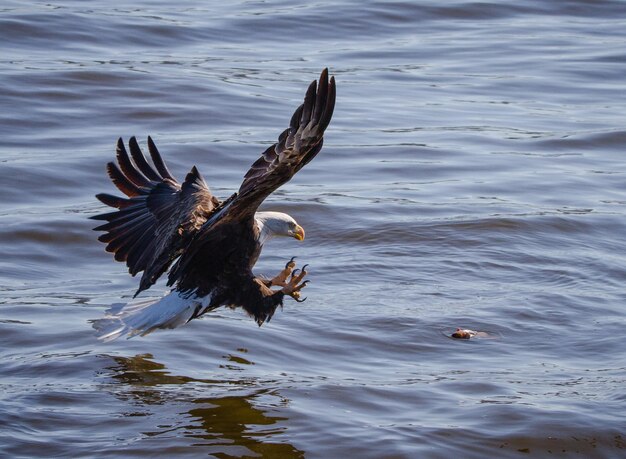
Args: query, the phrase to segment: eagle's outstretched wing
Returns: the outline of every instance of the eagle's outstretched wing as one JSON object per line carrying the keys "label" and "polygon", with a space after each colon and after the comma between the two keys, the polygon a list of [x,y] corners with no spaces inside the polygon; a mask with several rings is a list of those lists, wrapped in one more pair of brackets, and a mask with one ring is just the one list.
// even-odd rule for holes
{"label": "eagle's outstretched wing", "polygon": [[328,69],[323,69],[318,82],[314,80],[308,87],[303,104],[298,107],[291,118],[290,127],[279,136],[278,142],[269,147],[251,167],[245,176],[237,196],[229,207],[229,212],[236,212],[239,218],[253,214],[266,197],[279,187],[287,182],[305,165],[313,159],[322,148],[324,131],[328,126],[334,111],[336,93],[334,77],[328,78]]}
{"label": "eagle's outstretched wing", "polygon": [[149,164],[133,136],[129,141],[130,157],[125,149],[122,139],[118,140],[116,152],[119,166],[112,162],[107,164],[107,171],[112,181],[128,198],[122,198],[107,194],[100,194],[96,197],[106,205],[117,208],[117,211],[94,216],[90,218],[109,222],[93,229],[106,232],[97,239],[107,244],[106,250],[113,253],[117,261],[125,261],[131,275],[144,272],[136,295],[151,286],[179,254],[192,235],[200,229],[219,202],[211,193],[197,169],[193,167],[181,184],[171,175],[152,140],[148,136],[148,146],[153,165]]}
{"label": "eagle's outstretched wing", "polygon": [[[194,236],[169,274],[168,285],[178,284],[179,288],[190,289],[204,282],[215,275],[210,270],[215,266],[206,261],[217,258],[215,254],[227,250],[236,251],[238,247],[224,247],[224,234],[233,234],[237,227],[244,227],[252,221],[259,206],[273,191],[288,181],[305,165],[313,159],[322,148],[324,132],[330,122],[334,110],[336,93],[334,77],[328,78],[328,69],[323,69],[318,82],[314,80],[309,86],[303,104],[298,107],[291,118],[290,127],[279,136],[278,142],[269,147],[248,171],[238,192],[222,203]],[[246,270],[245,275],[250,276],[249,265],[242,268]]]}

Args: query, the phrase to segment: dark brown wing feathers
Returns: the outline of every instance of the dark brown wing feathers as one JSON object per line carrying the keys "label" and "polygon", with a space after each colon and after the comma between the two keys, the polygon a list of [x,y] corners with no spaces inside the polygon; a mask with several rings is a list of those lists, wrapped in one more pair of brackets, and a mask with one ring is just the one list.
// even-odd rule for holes
{"label": "dark brown wing feathers", "polygon": [[107,165],[107,171],[109,176],[116,187],[125,194],[130,197],[139,196],[143,194],[148,194],[143,190],[142,190],[134,183],[125,176],[117,165],[110,161]]}
{"label": "dark brown wing feathers", "polygon": [[[129,146],[133,162],[145,177],[149,180],[153,182],[159,182],[163,180],[163,178],[147,161],[144,155],[139,146],[135,137],[131,137],[129,140]],[[123,143],[120,143],[123,149]]]}
{"label": "dark brown wing feathers", "polygon": [[[117,160],[122,173],[134,184],[138,187],[149,190],[153,183],[144,176],[134,162],[130,158],[124,146],[121,137],[118,141],[116,151]],[[134,143],[135,149],[139,148],[134,137],[130,139],[129,145],[133,150],[132,146]]]}
{"label": "dark brown wing feathers", "polygon": [[123,209],[133,205],[133,203],[131,200],[120,198],[119,197],[104,193],[96,194],[96,198],[106,205],[120,209]]}
{"label": "dark brown wing feathers", "polygon": [[108,163],[107,170],[112,181],[128,199],[108,194],[100,194],[96,196],[101,202],[119,210],[90,217],[96,220],[103,220],[107,222],[94,229],[106,232],[97,239],[107,244],[106,250],[113,253],[116,261],[125,261],[132,276],[144,271],[138,292],[147,288],[168,268],[173,259],[177,257],[194,231],[198,230],[219,202],[211,193],[195,166],[181,185],[171,175],[152,140],[148,140],[150,154],[154,167],[147,161],[134,137],[129,140],[130,157],[121,138],[117,142],[116,155],[118,164]]}
{"label": "dark brown wing feathers", "polygon": [[291,119],[290,127],[279,136],[278,142],[266,150],[263,154],[251,167],[245,176],[239,192],[240,205],[233,205],[239,212],[245,204],[247,213],[256,211],[259,204],[272,192],[280,186],[288,181],[320,151],[324,132],[329,123],[333,113],[336,93],[334,77],[328,78],[328,70],[324,69],[320,76],[319,84],[314,80],[308,87],[303,104],[297,108]]}
{"label": "dark brown wing feathers", "polygon": [[150,155],[153,162],[158,172],[163,179],[168,179],[176,182],[175,178],[172,175],[165,164],[156,146],[149,135],[147,141]]}

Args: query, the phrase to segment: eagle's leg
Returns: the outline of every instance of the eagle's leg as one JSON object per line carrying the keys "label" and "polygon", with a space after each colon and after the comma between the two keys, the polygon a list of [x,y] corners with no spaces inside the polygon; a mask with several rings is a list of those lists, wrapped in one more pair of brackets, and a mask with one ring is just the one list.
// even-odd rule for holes
{"label": "eagle's leg", "polygon": [[294,261],[295,257],[292,257],[290,261],[285,265],[285,267],[279,274],[269,281],[268,287],[277,286],[283,287],[287,286],[287,282],[286,282],[288,278],[292,273],[295,266],[295,262]]}
{"label": "eagle's leg", "polygon": [[306,286],[309,281],[307,280],[302,282],[303,278],[309,273],[305,270],[308,265],[304,265],[302,269],[299,274],[296,273],[300,270],[295,270],[291,273],[291,277],[289,282],[280,290],[285,294],[290,296],[300,303],[306,300],[306,298],[300,299],[300,291]]}

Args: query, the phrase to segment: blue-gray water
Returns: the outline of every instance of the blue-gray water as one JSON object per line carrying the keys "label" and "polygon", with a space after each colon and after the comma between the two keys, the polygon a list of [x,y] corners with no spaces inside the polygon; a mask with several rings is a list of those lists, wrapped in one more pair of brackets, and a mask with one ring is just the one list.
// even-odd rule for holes
{"label": "blue-gray water", "polygon": [[[388,1],[88,2],[35,2],[4,0],[0,6],[0,457],[334,457],[411,458],[624,457],[626,447],[625,245],[626,241],[626,1]],[[306,304],[289,301],[268,325],[259,328],[240,311],[222,310],[178,330],[103,345],[95,339],[88,320],[100,317],[109,304],[130,298],[138,282],[104,250],[86,217],[104,210],[92,195],[115,190],[103,172],[118,136],[153,137],[178,178],[196,164],[216,193],[224,198],[236,189],[246,169],[286,126],[308,83],[327,65],[338,81],[337,107],[321,154],[267,202],[264,208],[290,212],[307,230],[306,242],[273,241],[256,269],[272,275],[294,254],[311,268]],[[458,326],[489,332],[496,339],[454,340],[446,336]],[[146,293],[156,295],[165,289],[162,283]]]}

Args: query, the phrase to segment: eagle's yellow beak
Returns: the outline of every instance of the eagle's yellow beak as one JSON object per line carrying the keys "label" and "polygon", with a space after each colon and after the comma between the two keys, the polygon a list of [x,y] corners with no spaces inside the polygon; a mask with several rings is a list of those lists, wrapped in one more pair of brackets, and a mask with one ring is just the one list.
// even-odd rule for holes
{"label": "eagle's yellow beak", "polygon": [[305,236],[305,232],[303,228],[301,226],[297,225],[293,235],[294,238],[300,241],[304,240]]}

